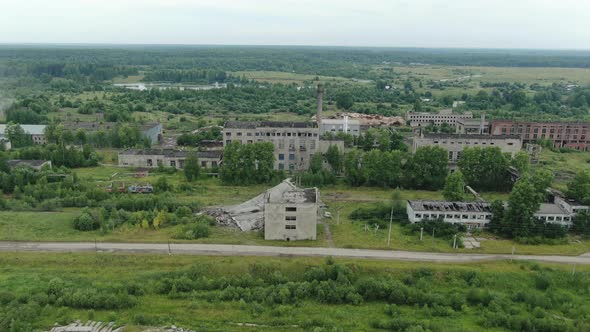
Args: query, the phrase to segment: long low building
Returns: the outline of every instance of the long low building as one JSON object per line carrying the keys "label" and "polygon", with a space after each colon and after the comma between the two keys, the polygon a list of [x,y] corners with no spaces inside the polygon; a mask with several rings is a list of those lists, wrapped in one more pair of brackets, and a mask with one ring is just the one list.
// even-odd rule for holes
{"label": "long low building", "polygon": [[413,137],[412,152],[415,153],[419,148],[429,146],[438,146],[448,151],[449,163],[455,163],[461,158],[461,154],[464,148],[469,147],[498,147],[503,153],[509,153],[512,157],[522,149],[522,141],[520,137],[516,135],[502,135],[498,136],[482,135],[458,134],[424,134]]}
{"label": "long low building", "polygon": [[479,229],[484,227],[491,220],[492,214],[489,203],[485,202],[453,202],[437,201],[415,200],[408,200],[407,205],[407,210],[408,220],[412,223],[428,220],[441,219],[445,222],[464,225],[469,229]]}
{"label": "long low building", "polygon": [[[31,135],[31,138],[34,144],[46,144],[47,142],[45,135],[45,131],[46,125],[32,125],[22,124],[18,126],[20,126],[27,135]],[[9,140],[5,133],[7,126],[6,124],[0,124],[0,140]]]}
{"label": "long low building", "polygon": [[436,113],[424,112],[410,112],[406,113],[406,119],[410,124],[411,127],[424,127],[430,125],[439,126],[445,123],[449,124],[451,126],[455,126],[458,119],[472,119],[474,115],[470,112],[459,113],[455,113],[450,109],[440,110],[440,111]]}
{"label": "long low building", "polygon": [[214,168],[221,165],[223,151],[203,151],[193,152],[169,149],[130,149],[119,152],[118,157],[118,165],[124,167],[133,167],[154,168],[159,166],[172,167],[179,169],[183,169],[187,158],[191,153],[195,153],[200,163],[200,166],[204,168]]}
{"label": "long low building", "polygon": [[570,148],[585,151],[590,151],[590,123],[586,122],[549,122],[527,121],[499,120],[495,120],[491,122],[490,134],[495,135],[520,135],[524,143],[537,143],[538,140],[543,139],[551,141],[555,148]]}
{"label": "long low building", "polygon": [[[445,222],[464,225],[469,229],[480,229],[486,226],[491,220],[493,215],[488,202],[458,202],[436,201],[408,200],[407,205],[407,212],[408,220],[413,223],[429,220],[441,219]],[[582,211],[588,211],[589,207],[573,200],[564,198],[562,193],[549,189],[548,191],[551,197],[549,201],[541,204],[534,217],[540,221],[557,224],[566,227],[571,227],[576,214]]]}

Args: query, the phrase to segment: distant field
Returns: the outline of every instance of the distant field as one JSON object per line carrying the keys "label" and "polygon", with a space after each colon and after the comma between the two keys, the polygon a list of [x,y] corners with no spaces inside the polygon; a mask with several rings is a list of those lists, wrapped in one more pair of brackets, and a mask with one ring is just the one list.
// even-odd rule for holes
{"label": "distant field", "polygon": [[[531,68],[523,67],[481,67],[467,66],[463,67],[455,66],[425,65],[427,66],[393,66],[393,71],[403,79],[411,78],[412,77],[427,80],[439,81],[443,80],[454,81],[460,80],[466,82],[517,82],[529,84],[537,83],[543,85],[549,85],[553,83],[565,83],[569,82],[581,84],[590,84],[590,69],[578,68],[541,68],[535,67]],[[383,70],[384,67],[379,66],[377,70]]]}
{"label": "distant field", "polygon": [[353,82],[352,79],[342,77],[322,76],[315,75],[284,72],[268,71],[238,71],[231,74],[240,77],[244,76],[249,79],[261,82],[278,83],[287,84],[294,83],[301,84],[305,82],[314,81],[317,77],[322,82]]}
{"label": "distant field", "polygon": [[554,152],[548,149],[544,149],[540,155],[538,163],[533,164],[534,167],[551,170],[555,175],[555,185],[562,189],[564,189],[568,181],[578,172],[585,170],[590,170],[590,152],[574,152],[564,153]]}

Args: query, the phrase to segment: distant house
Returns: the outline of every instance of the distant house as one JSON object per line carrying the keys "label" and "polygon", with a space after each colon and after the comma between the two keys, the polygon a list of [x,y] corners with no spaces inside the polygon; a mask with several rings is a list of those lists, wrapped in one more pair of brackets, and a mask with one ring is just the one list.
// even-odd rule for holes
{"label": "distant house", "polygon": [[[31,135],[32,140],[34,144],[46,144],[47,142],[45,135],[45,131],[46,125],[31,125],[21,124],[20,126],[26,134]],[[0,141],[9,140],[5,133],[7,126],[6,124],[0,124]]]}
{"label": "distant house", "polygon": [[[154,168],[159,166],[168,167],[173,167],[179,169],[183,169],[186,161],[191,152],[171,149],[128,149],[118,153],[118,165],[124,167],[131,167]],[[199,160],[201,167],[208,168],[212,168],[220,166],[222,158],[222,151],[200,151],[198,152],[194,152]]]}
{"label": "distant house", "polygon": [[42,169],[43,167],[47,166],[51,169],[52,165],[51,161],[45,160],[8,160],[7,163],[9,167],[9,168],[24,167],[29,167],[37,171]]}

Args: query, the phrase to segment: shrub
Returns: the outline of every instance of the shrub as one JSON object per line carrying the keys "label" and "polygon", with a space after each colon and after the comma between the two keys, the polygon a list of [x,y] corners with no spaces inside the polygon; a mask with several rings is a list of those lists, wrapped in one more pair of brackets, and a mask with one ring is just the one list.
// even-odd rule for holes
{"label": "shrub", "polygon": [[75,218],[73,224],[74,228],[80,231],[90,231],[98,229],[100,226],[100,222],[93,217],[88,211],[84,211],[83,213]]}

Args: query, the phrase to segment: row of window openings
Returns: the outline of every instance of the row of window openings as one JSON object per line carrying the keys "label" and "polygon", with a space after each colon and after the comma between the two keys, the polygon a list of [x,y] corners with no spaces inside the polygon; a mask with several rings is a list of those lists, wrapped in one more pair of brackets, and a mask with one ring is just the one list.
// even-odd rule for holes
{"label": "row of window openings", "polygon": [[[300,151],[306,151],[306,147],[305,142],[301,142],[299,146]],[[278,148],[283,150],[285,146],[284,142],[279,141]],[[311,140],[313,141],[310,141],[310,149],[315,149],[315,141]],[[289,144],[289,148],[290,150],[294,150],[295,149],[295,145],[293,144]],[[226,140],[226,145],[227,145],[231,144],[232,140]],[[253,140],[247,140],[247,144],[253,144]],[[258,142],[262,142],[264,140],[260,139],[259,138]],[[274,142],[270,142],[273,143],[274,145]]]}
{"label": "row of window openings", "polygon": [[[516,132],[521,133],[523,132],[522,127],[519,127],[516,131],[514,127],[511,127],[510,130],[511,134]],[[563,132],[563,129],[560,129],[556,130],[552,128],[550,128],[548,133]],[[507,129],[508,128],[504,127],[502,129],[502,133],[505,134],[507,133]],[[533,133],[539,133],[539,128],[534,128]],[[541,133],[547,133],[547,128],[542,128]],[[571,130],[566,128],[565,133],[570,135],[571,131]],[[526,127],[526,133],[530,133],[531,132],[530,127]],[[574,134],[578,134],[578,129],[574,129]],[[586,129],[582,130],[582,134],[586,134]]]}
{"label": "row of window openings", "polygon": [[415,218],[422,218],[427,219],[431,218],[435,219],[441,217],[439,218],[456,219],[471,219],[490,220],[492,216],[488,215],[478,215],[480,216],[474,215],[462,215],[454,214],[456,215],[448,214],[446,216],[442,214],[441,215],[433,214],[431,215],[427,214],[421,215],[423,214],[415,214]]}
{"label": "row of window openings", "polygon": [[571,217],[552,216],[540,216],[536,219],[543,221],[564,221],[568,222],[571,221]]}
{"label": "row of window openings", "polygon": [[[464,143],[461,141],[457,141],[457,144],[461,145]],[[512,146],[515,143],[509,142],[506,144]],[[465,142],[465,145],[469,145],[472,143],[470,142]],[[487,142],[481,142],[482,145],[487,145]],[[439,141],[434,141],[434,144],[439,144]],[[447,141],[442,141],[442,144],[447,144]],[[455,142],[453,141],[448,142],[451,144],[455,144]],[[479,144],[479,142],[475,142],[472,144],[477,145]],[[493,142],[488,143],[491,145],[495,145],[495,143]]]}
{"label": "row of window openings", "polygon": [[[290,137],[291,136],[296,137],[294,136],[301,137],[316,137],[319,135],[316,133],[293,133],[289,132],[287,133],[283,132],[283,133],[268,132],[264,133],[260,133],[256,132],[254,136],[286,136]],[[236,136],[243,136],[243,132],[238,132],[237,131]],[[232,136],[232,132],[226,132],[225,135],[228,136]],[[246,136],[252,136],[252,132],[248,132],[247,131]]]}

